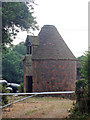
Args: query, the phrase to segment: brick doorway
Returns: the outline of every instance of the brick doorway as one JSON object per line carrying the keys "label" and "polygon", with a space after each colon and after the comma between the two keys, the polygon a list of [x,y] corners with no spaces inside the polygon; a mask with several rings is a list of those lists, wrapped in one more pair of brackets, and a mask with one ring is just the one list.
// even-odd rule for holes
{"label": "brick doorway", "polygon": [[26,92],[32,92],[32,85],[33,81],[32,80],[32,76],[26,76]]}

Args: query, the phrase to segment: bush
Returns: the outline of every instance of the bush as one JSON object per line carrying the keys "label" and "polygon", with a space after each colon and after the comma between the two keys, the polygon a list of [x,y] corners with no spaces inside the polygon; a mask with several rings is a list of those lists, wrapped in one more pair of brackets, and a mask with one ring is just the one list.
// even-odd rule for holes
{"label": "bush", "polygon": [[88,117],[88,113],[83,113],[83,114],[78,110],[78,106],[77,108],[75,104],[74,107],[72,110],[69,111],[71,112],[70,117],[72,120],[87,120]]}
{"label": "bush", "polygon": [[86,119],[88,116],[88,107],[87,103],[88,99],[88,85],[86,80],[84,79],[79,79],[81,80],[77,80],[76,83],[76,103],[73,104],[73,108],[69,111],[71,112],[70,118],[74,118],[78,120],[86,120]]}
{"label": "bush", "polygon": [[18,89],[20,93],[24,92],[24,83],[21,83],[19,87],[18,88]]}
{"label": "bush", "polygon": [[88,111],[88,107],[87,103],[88,99],[88,85],[86,80],[85,79],[81,79],[81,80],[76,81],[76,104],[78,104],[78,107],[79,111],[83,113]]}
{"label": "bush", "polygon": [[[8,96],[4,95],[2,97],[2,105],[8,104]],[[6,87],[4,86],[2,86],[2,93],[7,93]]]}

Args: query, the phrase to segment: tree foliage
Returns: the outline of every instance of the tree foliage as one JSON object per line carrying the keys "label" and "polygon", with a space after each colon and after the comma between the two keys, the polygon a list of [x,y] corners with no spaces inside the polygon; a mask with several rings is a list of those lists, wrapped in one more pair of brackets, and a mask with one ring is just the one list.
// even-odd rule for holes
{"label": "tree foliage", "polygon": [[16,44],[14,48],[13,46],[13,51],[17,51],[19,54],[24,55],[26,54],[26,45],[25,47],[24,42],[20,42],[17,46]]}
{"label": "tree foliage", "polygon": [[20,93],[23,93],[24,91],[24,82],[20,83],[20,86],[18,88]]}
{"label": "tree foliage", "polygon": [[86,52],[84,57],[82,59],[82,63],[81,74],[84,78],[85,80],[84,84],[85,83],[84,87],[85,85],[84,93],[86,101],[86,103],[88,107],[88,112],[90,112],[90,51]]}
{"label": "tree foliage", "polygon": [[[3,95],[2,98],[2,105],[8,104],[8,99],[9,101],[8,96]],[[2,93],[8,93],[5,86],[2,86]]]}
{"label": "tree foliage", "polygon": [[25,48],[24,43],[23,42],[13,47],[8,48],[8,52],[7,53],[3,53],[2,60],[2,73],[3,79],[5,79],[9,82],[13,82],[18,83],[23,82],[23,69],[22,60],[25,54],[26,49]]}
{"label": "tree foliage", "polygon": [[82,77],[83,75],[83,79],[77,80],[76,83],[76,104],[75,104],[73,109],[72,112],[71,117],[80,119],[84,119],[87,118],[90,113],[90,51],[86,52],[84,56],[79,57],[79,60],[81,60],[81,64],[82,64],[81,68],[81,72],[80,70]]}
{"label": "tree foliage", "polygon": [[84,56],[85,55],[81,55],[83,56],[77,57],[78,60],[82,60]]}
{"label": "tree foliage", "polygon": [[85,57],[83,59],[81,73],[84,78],[85,78],[87,85],[86,84],[88,91],[88,95],[87,93],[88,101],[87,99],[88,110],[89,114],[90,112],[90,51],[88,51],[87,53],[86,51]]}
{"label": "tree foliage", "polygon": [[81,60],[82,66],[81,67],[81,71],[80,71],[82,76],[87,80],[88,78],[88,55],[90,54],[86,53],[85,56],[83,56]]}
{"label": "tree foliage", "polygon": [[38,29],[38,25],[37,24],[36,19],[33,15],[33,8],[34,10],[33,6],[34,2],[33,2],[34,0],[29,3],[19,2],[2,2],[2,41],[3,45],[10,44],[12,44],[10,43],[14,40],[11,37],[16,35],[19,31],[18,27],[19,28],[22,30],[26,30],[27,31],[31,29],[36,30],[34,29]]}

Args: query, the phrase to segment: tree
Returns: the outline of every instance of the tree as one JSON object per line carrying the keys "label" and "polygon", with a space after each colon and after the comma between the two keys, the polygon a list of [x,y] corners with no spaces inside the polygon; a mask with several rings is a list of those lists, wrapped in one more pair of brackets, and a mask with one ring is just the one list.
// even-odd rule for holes
{"label": "tree", "polygon": [[[86,98],[86,105],[83,104],[82,106],[83,106],[86,108],[88,106],[88,111],[90,114],[90,51],[89,51],[87,52],[86,52],[84,56],[83,56],[81,60],[82,62],[81,72],[80,70],[82,77],[83,75],[84,80],[80,80],[76,83],[79,83],[78,85],[80,85],[78,86],[83,88],[83,96],[82,96],[85,101]],[[83,103],[83,99],[81,102]],[[76,85],[77,88],[77,84]],[[85,106],[86,106],[86,107],[85,107]]]}
{"label": "tree", "polygon": [[21,59],[21,55],[20,55],[16,52],[10,51],[12,52],[6,53],[8,54],[3,54],[2,67],[2,75],[3,79],[5,79],[9,82],[14,82],[19,83],[19,81],[22,81],[21,78],[23,79],[22,72],[23,72],[21,68],[22,68]]}
{"label": "tree", "polygon": [[90,51],[89,51],[87,52],[86,52],[84,56],[79,57],[79,60],[81,60],[81,65],[82,63],[81,70],[81,75],[83,78],[84,79],[80,79],[76,81],[76,104],[73,109],[72,112],[71,117],[82,119],[83,119],[87,118],[90,113]]}
{"label": "tree", "polygon": [[83,56],[77,57],[78,60],[82,60],[84,56],[85,55],[81,55]]}
{"label": "tree", "polygon": [[21,43],[13,47],[8,48],[8,52],[7,53],[3,53],[2,58],[2,75],[3,79],[5,79],[9,82],[13,82],[18,83],[23,82],[23,69],[22,60],[25,54],[25,48],[24,43]]}
{"label": "tree", "polygon": [[24,3],[25,2],[2,2],[2,41],[4,48],[6,44],[9,44],[10,45],[13,40],[11,37],[14,36],[15,38],[15,36],[19,31],[18,27],[19,28],[22,30],[26,30],[27,31],[31,29],[36,30],[34,29],[38,29],[38,25],[37,24],[36,19],[33,15],[33,9],[34,9],[32,4],[34,4],[34,0],[32,0],[32,1]]}
{"label": "tree", "polygon": [[90,51],[86,52],[86,53],[82,60],[83,60],[82,65],[81,73],[82,75],[85,79],[87,84],[88,92],[87,96],[88,98],[87,103],[88,101],[87,105],[88,103],[88,111],[90,114]]}
{"label": "tree", "polygon": [[13,47],[13,51],[16,51],[20,54],[24,56],[26,53],[26,45],[25,47],[24,42],[20,42],[20,43],[16,45]]}
{"label": "tree", "polygon": [[19,44],[12,47],[7,48],[7,51],[9,52],[4,52],[2,56],[2,74],[4,80],[5,78],[8,82],[12,82],[19,83],[23,82],[23,65],[22,60],[24,56],[26,53],[26,48],[24,44],[24,42],[23,42],[19,43]]}
{"label": "tree", "polygon": [[86,53],[83,59],[81,60],[83,60],[82,65],[81,73],[84,78],[85,78],[88,88],[88,104],[87,102],[88,106],[88,111],[90,114],[90,51],[86,52]]}
{"label": "tree", "polygon": [[88,54],[89,56],[88,52],[82,57],[81,61],[82,65],[81,67],[81,71],[80,71],[82,76],[87,80],[88,80]]}

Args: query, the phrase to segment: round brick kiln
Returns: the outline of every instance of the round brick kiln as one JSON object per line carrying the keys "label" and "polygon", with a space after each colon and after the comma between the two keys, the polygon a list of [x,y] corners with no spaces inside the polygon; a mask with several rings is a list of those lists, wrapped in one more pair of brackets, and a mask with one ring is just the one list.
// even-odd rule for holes
{"label": "round brick kiln", "polygon": [[[33,71],[32,80],[33,78],[32,86],[32,90],[33,92],[50,91],[64,91],[75,90],[76,71],[76,59],[75,57],[66,44],[61,36],[58,32],[54,25],[46,25],[44,26],[43,26],[38,36],[39,45],[37,47],[33,46],[32,61],[32,67]],[[24,78],[25,76],[26,72],[25,74],[24,72]],[[24,81],[26,82],[25,79]]]}

